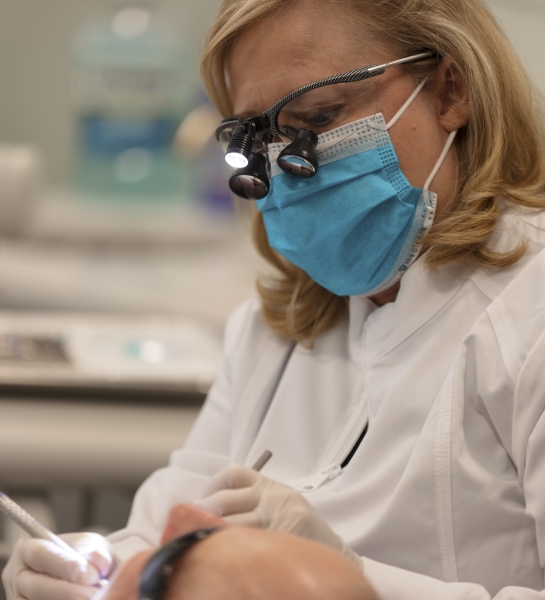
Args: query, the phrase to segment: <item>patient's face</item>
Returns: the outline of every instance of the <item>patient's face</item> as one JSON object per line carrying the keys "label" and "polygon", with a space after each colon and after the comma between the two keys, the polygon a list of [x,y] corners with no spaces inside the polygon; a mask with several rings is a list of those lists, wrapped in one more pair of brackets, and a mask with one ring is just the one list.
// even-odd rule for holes
{"label": "patient's face", "polygon": [[[175,538],[189,532],[208,527],[226,526],[222,519],[195,506],[186,504],[182,504],[173,508],[170,514],[161,539],[161,545]],[[110,587],[103,594],[98,596],[95,600],[136,600],[138,596],[138,587],[140,575],[146,563],[156,550],[152,549],[137,554],[124,564],[115,577]]]}
{"label": "patient's face", "polygon": [[[165,600],[332,600],[376,600],[376,596],[358,570],[336,552],[325,546],[286,534],[238,527],[227,527],[195,545],[176,563]],[[175,537],[200,528],[224,525],[221,519],[192,505],[180,505],[173,509],[163,535],[163,544]],[[136,600],[139,576],[145,564],[154,551],[150,550],[137,555],[124,565],[100,600]]]}
{"label": "patient's face", "polygon": [[180,561],[180,567],[171,578],[172,585],[166,600],[370,600],[378,600],[359,571],[341,555],[324,545],[283,533],[240,527],[231,527],[215,534],[198,545]]}

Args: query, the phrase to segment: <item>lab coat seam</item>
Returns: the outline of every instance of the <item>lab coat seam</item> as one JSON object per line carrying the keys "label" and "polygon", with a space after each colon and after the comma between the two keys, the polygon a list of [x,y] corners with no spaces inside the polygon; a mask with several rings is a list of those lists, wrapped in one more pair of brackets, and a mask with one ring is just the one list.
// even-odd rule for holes
{"label": "lab coat seam", "polygon": [[527,217],[518,215],[513,215],[512,219],[515,220],[515,219],[520,221],[521,222],[525,225],[532,228],[532,229],[545,233],[545,228],[541,227],[537,224],[527,220]]}
{"label": "lab coat seam", "polygon": [[447,582],[458,582],[454,539],[452,505],[450,439],[453,385],[453,372],[451,371],[442,391],[438,408],[435,443],[436,499],[438,534],[443,579]]}
{"label": "lab coat seam", "polygon": [[[543,417],[545,411],[545,407],[541,412],[534,425],[527,439],[524,457],[524,469],[519,478],[520,484],[525,496],[525,487],[526,471],[528,463],[528,457],[530,452],[530,448],[532,444],[532,436],[537,426]],[[527,509],[525,509],[525,514],[528,514]]]}
{"label": "lab coat seam", "polygon": [[[237,447],[236,455],[239,461],[243,462],[263,423],[270,408],[284,372],[296,346],[293,342],[287,343],[273,337],[269,343],[240,397],[240,401],[237,407],[237,412],[248,415],[232,434],[232,451],[234,456],[234,447]],[[242,452],[241,445],[245,440],[246,448]],[[248,429],[253,426],[254,431],[249,434]],[[278,342],[283,343],[279,353]],[[269,381],[272,389],[267,390]],[[274,381],[270,380],[275,374]],[[264,401],[263,395],[267,396]]]}
{"label": "lab coat seam", "polygon": [[473,270],[468,276],[468,281],[487,299],[491,302],[493,302],[503,290],[503,288],[498,288],[494,294],[489,293],[491,290],[485,290],[483,285],[482,285],[484,281],[490,282],[491,278],[481,271],[477,270]]}
{"label": "lab coat seam", "polygon": [[[545,405],[544,405],[532,428],[532,429],[528,435],[524,456],[524,469],[522,474],[520,478],[520,482],[524,491],[524,482],[526,474],[526,467],[528,463],[528,456],[530,451],[530,447],[532,443],[532,437],[535,430],[539,423],[543,417],[545,412]],[[540,336],[530,351],[525,361],[526,362],[543,336]]]}
{"label": "lab coat seam", "polygon": [[260,317],[259,302],[257,298],[253,297],[247,299],[243,302],[231,313],[226,324],[224,336],[223,351],[224,356],[223,363],[223,369],[230,382],[234,383],[235,365],[238,362],[244,346],[243,341],[248,335],[255,321],[252,317],[252,313],[257,313]]}
{"label": "lab coat seam", "polygon": [[517,380],[515,372],[515,362],[511,350],[507,333],[503,324],[500,313],[493,302],[486,310],[487,318],[502,357],[506,371],[513,385],[516,386]]}

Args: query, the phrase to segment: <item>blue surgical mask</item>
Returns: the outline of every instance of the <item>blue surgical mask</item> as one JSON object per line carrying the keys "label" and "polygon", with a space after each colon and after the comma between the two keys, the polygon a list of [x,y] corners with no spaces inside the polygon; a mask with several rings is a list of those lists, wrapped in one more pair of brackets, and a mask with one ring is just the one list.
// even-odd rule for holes
{"label": "blue surgical mask", "polygon": [[433,223],[437,198],[428,188],[447,155],[456,133],[451,134],[443,151],[423,189],[412,187],[402,172],[388,130],[405,111],[423,87],[423,81],[392,120],[387,125],[382,114],[348,124],[318,136],[318,172],[312,179],[299,179],[284,172],[277,166],[276,159],[286,144],[270,144],[269,149],[271,168],[271,189],[266,197],[255,203],[262,214],[270,246],[295,265],[301,268],[315,281],[338,296],[378,294],[395,284],[418,256],[421,241]]}

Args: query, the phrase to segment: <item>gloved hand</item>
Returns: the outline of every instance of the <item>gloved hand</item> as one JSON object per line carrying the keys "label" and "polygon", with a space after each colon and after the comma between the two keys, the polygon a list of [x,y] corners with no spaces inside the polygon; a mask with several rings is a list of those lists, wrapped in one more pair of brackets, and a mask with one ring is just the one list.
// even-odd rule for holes
{"label": "gloved hand", "polygon": [[23,539],[18,542],[2,574],[2,579],[8,600],[86,600],[92,598],[100,589],[92,586],[102,577],[108,577],[114,565],[113,553],[110,543],[102,536],[92,533],[72,533],[59,536],[77,551],[81,556],[80,560],[76,554],[69,553],[52,542],[38,539]]}
{"label": "gloved hand", "polygon": [[310,504],[298,492],[287,486],[267,478],[255,471],[239,465],[229,465],[214,476],[205,491],[204,497],[196,502],[197,505],[221,517],[229,524],[263,528],[292,534],[327,545],[338,551],[361,570],[363,570],[363,559],[353,552],[346,544],[327,524]]}

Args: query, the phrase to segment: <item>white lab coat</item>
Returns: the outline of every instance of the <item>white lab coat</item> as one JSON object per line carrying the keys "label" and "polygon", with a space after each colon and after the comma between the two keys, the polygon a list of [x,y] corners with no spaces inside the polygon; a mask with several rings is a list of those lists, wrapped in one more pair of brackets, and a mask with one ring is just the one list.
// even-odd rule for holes
{"label": "white lab coat", "polygon": [[[494,271],[460,265],[431,273],[420,259],[406,273],[396,302],[378,308],[366,298],[350,298],[350,318],[320,338],[312,351],[279,339],[263,324],[257,300],[246,303],[233,314],[226,331],[226,363],[184,448],[173,453],[169,467],[153,474],[138,491],[128,527],[111,537],[119,553],[124,556],[158,540],[170,506],[197,498],[210,475],[232,460],[249,466],[268,448],[274,455],[262,473],[301,490],[335,531],[364,558],[365,573],[382,599],[544,599],[545,527],[545,327],[545,214],[507,207],[493,242],[500,248],[510,248],[524,236],[528,241],[528,254],[514,266]],[[347,467],[339,469],[369,419],[369,431]]]}

